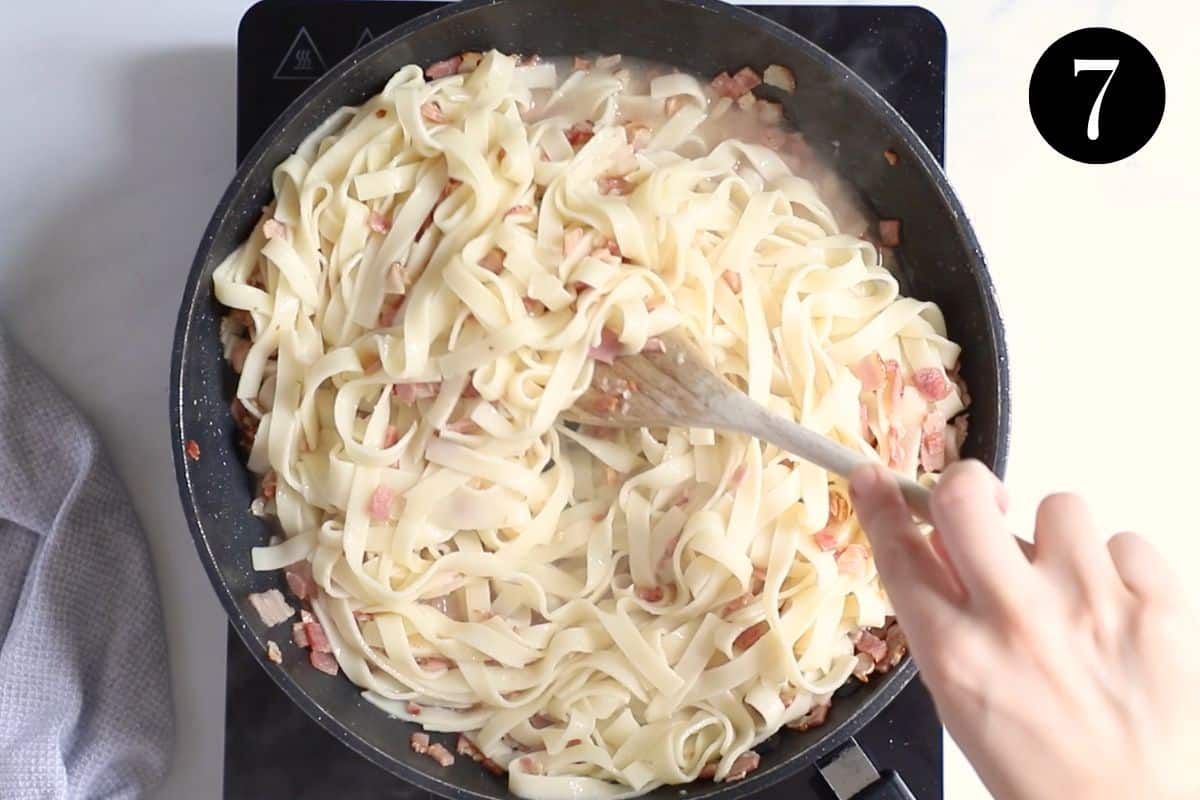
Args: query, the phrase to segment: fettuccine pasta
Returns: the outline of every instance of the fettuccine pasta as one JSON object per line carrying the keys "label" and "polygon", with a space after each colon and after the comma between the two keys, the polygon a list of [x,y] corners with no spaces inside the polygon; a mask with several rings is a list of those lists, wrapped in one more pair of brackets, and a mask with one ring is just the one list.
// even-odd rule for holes
{"label": "fettuccine pasta", "polygon": [[777,106],[753,100],[738,75],[710,86],[682,73],[634,71],[615,57],[571,65],[490,53],[400,71],[362,107],[340,109],[274,172],[274,200],[251,235],[214,273],[216,295],[232,312],[223,329],[227,355],[239,373],[236,406],[251,469],[264,477],[254,512],[278,521],[280,540],[252,552],[256,570],[286,569],[290,586],[307,607],[294,633],[319,669],[344,673],[384,712],[425,727],[412,743],[449,764],[436,733],[462,733],[459,751],[507,772],[511,791],[526,798],[624,797],[702,777],[735,780],[758,765],[753,747],[785,725],[819,722],[833,692],[851,677],[890,666],[883,627],[892,613],[841,480],[752,438],[700,429],[600,430],[566,424],[560,418],[591,381],[594,362],[654,347],[663,331],[685,328],[725,376],[766,407],[916,477],[930,481],[959,444],[965,397],[955,377],[958,355],[936,305],[902,297],[875,244],[845,232],[811,180],[797,175],[800,138],[782,128]]}

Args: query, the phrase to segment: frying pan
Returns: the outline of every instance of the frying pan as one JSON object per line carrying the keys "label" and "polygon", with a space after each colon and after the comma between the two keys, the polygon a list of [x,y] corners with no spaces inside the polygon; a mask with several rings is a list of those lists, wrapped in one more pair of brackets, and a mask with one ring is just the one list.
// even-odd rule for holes
{"label": "frying pan", "polygon": [[[963,346],[963,374],[973,399],[966,453],[1002,473],[1006,457],[1009,426],[1008,370],[1002,323],[980,249],[968,221],[935,159],[894,109],[848,68],[802,37],[749,11],[710,0],[468,0],[431,12],[385,34],[338,64],[297,99],[245,158],[208,224],[188,278],[175,332],[170,383],[174,459],[182,502],[199,555],[236,631],[259,662],[289,697],[333,736],[399,778],[448,798],[509,799],[505,783],[463,757],[447,770],[409,749],[410,724],[387,717],[342,676],[331,678],[312,669],[302,651],[283,641],[284,664],[274,665],[264,656],[268,632],[248,604],[247,594],[285,586],[280,573],[254,573],[249,550],[270,538],[270,528],[248,512],[254,489],[236,445],[237,436],[229,408],[235,381],[222,359],[217,327],[222,311],[212,292],[212,271],[250,232],[271,194],[271,169],[297,148],[304,135],[340,106],[358,104],[380,90],[395,70],[409,63],[426,64],[469,49],[561,55],[591,52],[620,53],[665,62],[705,77],[749,64],[760,70],[773,63],[792,68],[799,85],[794,95],[778,95],[788,118],[879,216],[904,220],[898,272],[906,294],[938,303],[946,315],[951,337]],[[683,788],[687,797],[731,800],[751,795],[834,752],[896,696],[916,672],[907,660],[868,684],[840,689],[826,725],[803,733],[786,730],[759,746],[761,767],[740,783],[661,787],[647,797],[676,800]],[[188,439],[200,444],[200,458],[192,461],[184,452]],[[890,147],[900,158],[890,167],[882,154]]]}

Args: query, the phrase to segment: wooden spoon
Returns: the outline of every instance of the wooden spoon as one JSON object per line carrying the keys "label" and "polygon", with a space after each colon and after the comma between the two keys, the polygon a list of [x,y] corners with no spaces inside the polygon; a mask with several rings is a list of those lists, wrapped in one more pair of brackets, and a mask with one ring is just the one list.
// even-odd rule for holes
{"label": "wooden spoon", "polygon": [[[704,354],[682,332],[672,331],[656,338],[664,345],[638,354],[617,357],[611,365],[597,360],[591,385],[564,417],[573,421],[596,426],[625,428],[655,426],[708,428],[743,433],[775,445],[844,478],[855,468],[875,461],[810,429],[769,412],[711,369]],[[912,479],[897,474],[896,478],[909,507],[921,518],[929,521],[929,490]]]}

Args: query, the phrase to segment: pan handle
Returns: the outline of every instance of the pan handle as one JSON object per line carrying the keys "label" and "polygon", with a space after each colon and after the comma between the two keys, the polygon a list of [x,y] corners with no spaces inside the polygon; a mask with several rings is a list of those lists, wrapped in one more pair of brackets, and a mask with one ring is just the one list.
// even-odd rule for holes
{"label": "pan handle", "polygon": [[818,764],[818,770],[840,800],[916,800],[914,796],[898,773],[893,770],[887,770],[881,775],[854,738],[850,738],[846,744],[826,761]]}

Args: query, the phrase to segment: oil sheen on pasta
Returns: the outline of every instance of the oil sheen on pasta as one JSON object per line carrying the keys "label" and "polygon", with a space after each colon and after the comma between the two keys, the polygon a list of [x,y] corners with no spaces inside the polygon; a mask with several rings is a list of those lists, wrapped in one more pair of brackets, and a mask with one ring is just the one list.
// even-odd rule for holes
{"label": "oil sheen on pasta", "polygon": [[594,358],[637,352],[665,330],[686,327],[726,376],[765,406],[914,476],[934,474],[954,452],[964,399],[954,377],[959,354],[935,305],[903,297],[872,244],[849,234],[812,183],[802,141],[767,105],[718,99],[707,82],[663,68],[633,68],[616,60],[524,64],[494,52],[434,80],[408,65],[362,107],[341,109],[274,172],[274,201],[252,234],[215,272],[216,296],[234,311],[224,329],[227,355],[235,363],[250,469],[265,478],[254,512],[278,520],[284,540],[253,551],[258,570],[308,563],[320,592],[311,605],[342,669],[380,709],[434,732],[461,733],[507,771],[510,789],[523,797],[621,797],[699,778],[734,779],[753,769],[755,744],[823,706],[861,664],[860,630],[884,625],[891,611],[841,480],[748,437],[695,429],[604,431],[570,428],[558,420],[590,381]]}

